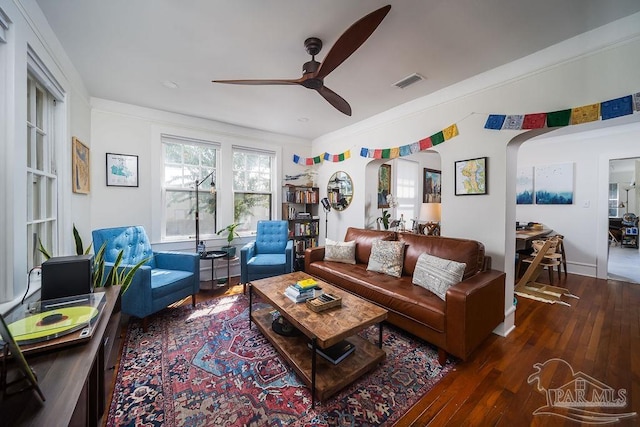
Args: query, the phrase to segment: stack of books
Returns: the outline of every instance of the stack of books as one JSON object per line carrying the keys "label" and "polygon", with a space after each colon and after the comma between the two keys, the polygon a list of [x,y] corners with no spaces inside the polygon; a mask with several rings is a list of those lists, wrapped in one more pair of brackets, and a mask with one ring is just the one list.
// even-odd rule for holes
{"label": "stack of books", "polygon": [[304,302],[309,299],[319,296],[322,292],[318,285],[318,282],[311,278],[296,282],[296,283],[291,285],[286,288],[284,293],[288,298],[297,303]]}

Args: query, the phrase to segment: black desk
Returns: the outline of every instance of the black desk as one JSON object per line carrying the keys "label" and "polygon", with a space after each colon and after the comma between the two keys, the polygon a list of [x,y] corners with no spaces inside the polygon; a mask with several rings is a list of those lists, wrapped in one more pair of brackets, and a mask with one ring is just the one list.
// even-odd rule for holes
{"label": "black desk", "polygon": [[[230,262],[233,257],[229,257],[227,251],[223,251],[208,251],[199,258],[202,260],[211,260],[212,268],[212,290],[229,285],[230,279]],[[220,279],[216,278],[215,261],[219,259],[227,259],[227,273],[226,282],[221,284]]]}

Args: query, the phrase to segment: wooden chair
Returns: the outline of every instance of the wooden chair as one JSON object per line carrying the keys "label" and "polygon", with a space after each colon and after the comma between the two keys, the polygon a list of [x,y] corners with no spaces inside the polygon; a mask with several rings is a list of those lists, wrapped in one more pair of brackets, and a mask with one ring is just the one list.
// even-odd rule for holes
{"label": "wooden chair", "polygon": [[531,264],[539,253],[540,251],[544,251],[539,263],[541,268],[546,268],[548,271],[550,284],[553,284],[553,272],[555,267],[558,267],[559,281],[561,277],[561,265],[564,260],[565,275],[566,273],[566,259],[564,259],[564,249],[562,249],[562,253],[558,253],[558,248],[562,243],[562,239],[560,235],[556,235],[543,240],[539,240],[539,242],[543,242],[542,248],[538,248],[538,251],[529,256],[519,257],[516,272],[516,277],[520,277],[520,271],[523,263]]}
{"label": "wooden chair", "polygon": [[557,287],[540,283],[536,281],[542,271],[546,266],[544,263],[548,249],[554,244],[549,238],[544,244],[531,261],[527,269],[520,280],[518,280],[513,292],[517,295],[548,303],[558,303],[564,305],[571,306],[566,302],[561,299],[564,296],[579,299],[566,288]]}

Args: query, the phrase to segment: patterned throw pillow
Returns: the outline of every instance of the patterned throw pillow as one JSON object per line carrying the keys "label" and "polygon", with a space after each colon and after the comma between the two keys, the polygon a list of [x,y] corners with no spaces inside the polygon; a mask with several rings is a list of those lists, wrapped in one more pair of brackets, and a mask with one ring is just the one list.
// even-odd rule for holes
{"label": "patterned throw pillow", "polygon": [[404,258],[404,242],[375,240],[372,244],[372,248],[368,263],[367,270],[379,272],[395,277],[401,277],[402,273]]}
{"label": "patterned throw pillow", "polygon": [[412,283],[423,287],[437,295],[440,299],[445,300],[446,293],[449,287],[453,286],[461,281],[467,264],[432,256],[423,252],[418,258],[414,272]]}
{"label": "patterned throw pillow", "polygon": [[339,242],[328,239],[325,239],[325,255],[324,260],[351,264],[356,264],[355,255],[356,243],[355,241],[345,242]]}

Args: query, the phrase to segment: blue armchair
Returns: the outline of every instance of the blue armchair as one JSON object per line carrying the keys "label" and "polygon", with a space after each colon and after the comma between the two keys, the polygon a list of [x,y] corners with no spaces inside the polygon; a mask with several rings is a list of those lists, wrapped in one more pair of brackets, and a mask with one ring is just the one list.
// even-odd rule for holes
{"label": "blue armchair", "polygon": [[242,248],[240,253],[241,271],[241,283],[246,286],[246,284],[253,280],[289,273],[293,271],[293,241],[289,240],[288,231],[288,225],[287,221],[264,221],[258,221],[256,240],[248,243]]}
{"label": "blue armchair", "polygon": [[106,246],[104,251],[105,269],[105,279],[120,251],[124,250],[120,267],[131,267],[147,257],[151,259],[136,271],[130,286],[122,296],[122,312],[143,319],[143,327],[146,331],[146,317],[190,295],[192,296],[192,305],[195,306],[195,296],[198,292],[200,283],[199,272],[200,265],[199,256],[195,253],[161,252],[153,252],[148,238],[142,225],[123,227],[99,229],[92,232],[94,251],[98,251],[106,241]]}

